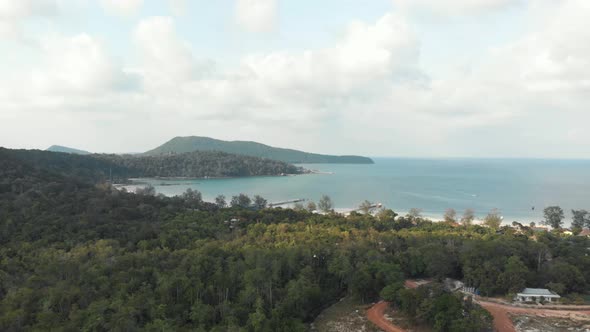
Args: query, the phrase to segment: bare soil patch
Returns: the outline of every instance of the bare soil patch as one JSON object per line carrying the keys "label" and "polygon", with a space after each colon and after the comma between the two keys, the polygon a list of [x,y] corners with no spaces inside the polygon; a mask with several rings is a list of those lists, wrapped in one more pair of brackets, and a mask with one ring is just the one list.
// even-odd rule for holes
{"label": "bare soil patch", "polygon": [[323,332],[376,332],[381,331],[371,323],[365,314],[368,305],[361,304],[354,300],[348,297],[346,297],[323,311],[311,325],[310,331]]}
{"label": "bare soil patch", "polygon": [[521,332],[583,332],[590,331],[590,316],[587,320],[577,319],[571,319],[552,317],[542,317],[527,315],[511,315],[512,320],[516,331]]}

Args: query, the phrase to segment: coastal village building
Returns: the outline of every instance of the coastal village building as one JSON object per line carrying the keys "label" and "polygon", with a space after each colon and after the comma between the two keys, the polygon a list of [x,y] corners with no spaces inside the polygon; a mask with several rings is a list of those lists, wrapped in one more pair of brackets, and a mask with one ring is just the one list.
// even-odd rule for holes
{"label": "coastal village building", "polygon": [[542,301],[551,302],[560,298],[559,295],[547,289],[530,288],[526,288],[521,292],[517,294],[515,300],[521,302],[540,302]]}

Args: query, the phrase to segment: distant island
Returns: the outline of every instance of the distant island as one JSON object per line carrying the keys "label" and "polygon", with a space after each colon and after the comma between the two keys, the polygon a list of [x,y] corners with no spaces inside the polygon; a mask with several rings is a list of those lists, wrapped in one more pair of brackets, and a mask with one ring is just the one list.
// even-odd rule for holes
{"label": "distant island", "polygon": [[187,137],[176,137],[156,148],[144,153],[144,155],[150,156],[172,154],[177,154],[198,151],[218,151],[227,153],[236,154],[269,159],[290,163],[329,163],[352,164],[374,164],[373,160],[367,157],[349,155],[341,156],[327,155],[311,153],[290,149],[273,147],[260,143],[249,141],[225,141],[206,137],[192,136]]}
{"label": "distant island", "polygon": [[49,147],[44,151],[59,152],[77,154],[83,154],[81,155],[87,154],[91,154],[92,152],[85,151],[67,147],[68,146],[57,145],[53,145]]}

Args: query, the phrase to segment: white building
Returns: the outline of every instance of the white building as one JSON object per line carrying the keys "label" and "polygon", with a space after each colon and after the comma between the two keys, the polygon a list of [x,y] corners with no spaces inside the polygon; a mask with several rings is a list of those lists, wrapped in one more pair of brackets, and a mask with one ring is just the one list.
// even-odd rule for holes
{"label": "white building", "polygon": [[515,300],[521,302],[538,302],[542,301],[551,302],[560,298],[559,295],[547,289],[530,288],[526,288],[521,292],[517,294]]}

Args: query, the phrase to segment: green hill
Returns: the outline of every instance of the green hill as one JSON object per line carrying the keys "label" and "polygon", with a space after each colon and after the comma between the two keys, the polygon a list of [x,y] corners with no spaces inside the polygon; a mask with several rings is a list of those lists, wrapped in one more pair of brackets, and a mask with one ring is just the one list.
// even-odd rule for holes
{"label": "green hill", "polygon": [[60,152],[73,154],[77,154],[84,155],[91,154],[91,152],[86,151],[68,147],[57,145],[53,145],[46,149],[46,151],[56,152]]}
{"label": "green hill", "polygon": [[219,151],[228,153],[245,155],[276,160],[291,163],[338,163],[361,164],[370,164],[374,163],[372,159],[366,157],[356,156],[338,156],[309,153],[291,149],[278,148],[251,141],[226,141],[203,137],[191,136],[189,137],[176,137],[162,145],[152,150],[146,152],[145,155],[176,154],[197,151]]}

